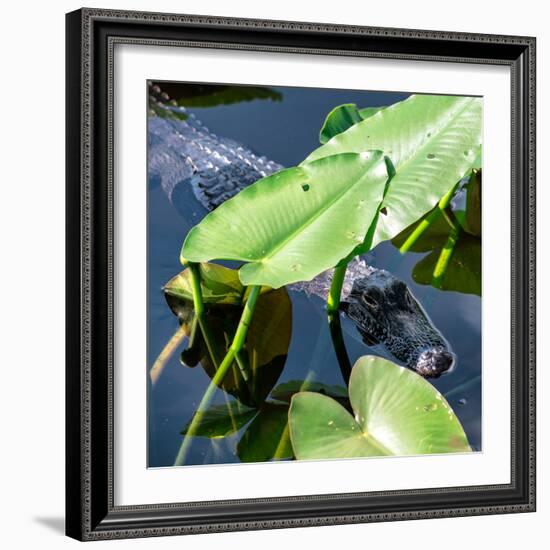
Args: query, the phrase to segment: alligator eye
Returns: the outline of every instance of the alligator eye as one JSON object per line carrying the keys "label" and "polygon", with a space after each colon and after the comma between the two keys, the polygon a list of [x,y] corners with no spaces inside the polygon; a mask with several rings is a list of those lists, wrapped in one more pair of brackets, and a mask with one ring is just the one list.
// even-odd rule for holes
{"label": "alligator eye", "polygon": [[376,309],[378,308],[378,304],[372,297],[365,293],[361,295],[361,299],[364,304],[371,309]]}

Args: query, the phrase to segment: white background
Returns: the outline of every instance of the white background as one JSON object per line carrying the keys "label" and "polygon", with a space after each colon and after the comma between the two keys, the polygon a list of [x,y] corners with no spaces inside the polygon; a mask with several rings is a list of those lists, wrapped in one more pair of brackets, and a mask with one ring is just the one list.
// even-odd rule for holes
{"label": "white background", "polygon": [[136,303],[135,296],[146,296],[146,186],[144,181],[146,150],[146,117],[135,117],[143,108],[142,90],[146,79],[208,81],[290,85],[360,89],[395,90],[406,84],[408,90],[430,93],[454,93],[483,96],[484,197],[497,196],[510,180],[510,134],[508,121],[510,110],[510,73],[509,68],[436,63],[286,54],[264,54],[256,52],[120,45],[115,47],[115,110],[116,194],[115,247],[118,251],[115,262],[115,332],[117,344],[115,354],[115,481],[114,500],[116,505],[206,500],[328,493],[359,492],[399,489],[510,483],[510,425],[502,420],[510,416],[510,345],[500,335],[510,333],[510,316],[502,314],[510,310],[510,220],[501,216],[510,210],[510,195],[499,196],[499,207],[485,208],[483,215],[483,234],[486,244],[483,251],[483,374],[482,453],[450,454],[439,456],[337,461],[296,461],[273,464],[258,464],[146,469],[146,362],[146,300]]}
{"label": "white background", "polygon": [[[2,196],[0,206],[2,264],[0,298],[2,322],[2,389],[0,400],[2,444],[0,475],[2,545],[8,548],[56,548],[78,544],[62,537],[64,494],[64,331],[64,12],[81,7],[78,2],[62,1],[56,3],[20,2],[2,8],[1,86]],[[463,0],[458,4],[446,5],[440,1],[418,0],[414,2],[395,0],[387,10],[364,3],[341,2],[331,4],[279,0],[273,3],[241,0],[168,2],[104,0],[105,3],[87,2],[90,6],[239,16],[464,31],[537,35],[538,39],[539,98],[548,97],[550,34],[544,3],[531,0],[498,3]],[[533,548],[541,548],[550,518],[549,478],[540,467],[539,472],[539,511],[535,514],[467,518],[365,525],[101,543],[119,547],[178,547],[211,549],[226,545],[239,545],[243,548],[298,548],[305,545],[328,549],[338,545],[384,546],[426,549],[427,545],[448,549],[491,545],[502,549],[515,548],[528,544]],[[542,402],[549,377],[545,371],[543,345],[548,326],[539,314],[539,465],[547,460],[550,437],[546,428],[550,407]],[[550,174],[543,152],[549,150],[548,107],[542,99],[538,104],[539,205],[550,200],[547,184]],[[549,278],[548,261],[539,245],[539,312],[550,302],[542,283]],[[549,236],[550,222],[540,209],[539,242]]]}

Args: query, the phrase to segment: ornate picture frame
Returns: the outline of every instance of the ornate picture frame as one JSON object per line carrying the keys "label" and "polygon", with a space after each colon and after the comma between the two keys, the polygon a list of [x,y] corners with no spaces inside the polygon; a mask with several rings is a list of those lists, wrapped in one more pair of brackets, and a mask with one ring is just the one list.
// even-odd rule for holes
{"label": "ornate picture frame", "polygon": [[[535,511],[535,480],[535,38],[506,36],[198,16],[85,9],[67,14],[67,143],[67,247],[66,472],[66,533],[79,540],[94,540],[401,520]],[[115,505],[114,415],[116,395],[114,385],[116,333],[114,319],[114,221],[115,154],[113,140],[115,120],[113,90],[115,74],[114,49],[117,44],[206,48],[214,51],[223,49],[328,56],[459,63],[509,67],[511,78],[511,272],[511,443],[510,484],[448,487],[192,502],[160,503],[150,502],[121,506]]]}

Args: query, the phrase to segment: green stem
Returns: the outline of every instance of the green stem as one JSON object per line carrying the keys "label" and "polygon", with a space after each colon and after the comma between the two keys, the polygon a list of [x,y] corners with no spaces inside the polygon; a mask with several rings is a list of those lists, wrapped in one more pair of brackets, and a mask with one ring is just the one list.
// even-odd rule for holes
{"label": "green stem", "polygon": [[188,267],[190,271],[191,279],[191,286],[193,298],[195,315],[200,318],[204,312],[204,304],[202,296],[200,273],[198,264],[193,263],[189,262]]}
{"label": "green stem", "polygon": [[347,267],[347,264],[335,267],[332,279],[331,284],[327,298],[327,311],[329,314],[332,313],[337,312],[340,304],[341,292],[343,284],[345,279],[345,275]]}
{"label": "green stem", "polygon": [[446,242],[442,249],[433,272],[432,279],[432,285],[436,288],[441,288],[442,283],[445,275],[446,270],[451,260],[460,232],[460,227],[455,226],[450,232]]}
{"label": "green stem", "polygon": [[341,292],[345,278],[347,264],[335,267],[327,299],[327,309],[329,326],[331,337],[337,358],[344,381],[348,385],[351,372],[351,363],[346,348],[343,336],[339,311]]}
{"label": "green stem", "polygon": [[448,191],[440,200],[435,208],[423,219],[420,222],[399,249],[402,254],[408,252],[421,236],[439,216],[439,215],[445,211],[455,193],[458,186],[458,182],[453,188]]}
{"label": "green stem", "polygon": [[352,368],[345,344],[342,331],[340,315],[338,311],[333,313],[329,313],[328,318],[331,337],[336,355],[345,384],[348,386]]}
{"label": "green stem", "polygon": [[441,211],[450,228],[454,229],[459,222],[458,221],[455,215],[450,207],[447,207]]}
{"label": "green stem", "polygon": [[[199,265],[194,263],[188,262],[187,264],[190,271],[191,285],[195,314],[190,341],[196,339],[196,329],[197,323],[200,328],[209,355],[216,370],[218,370],[219,360],[217,349],[215,345],[215,340],[212,336],[209,326],[205,316],[205,311],[202,293],[200,270]],[[236,428],[236,423],[228,396],[224,393],[225,400],[231,421],[234,428]],[[200,425],[199,421],[196,426]]]}
{"label": "green stem", "polygon": [[236,354],[235,358],[243,378],[246,383],[248,383],[251,377],[250,368],[245,358],[243,358],[241,353],[240,352]]}
{"label": "green stem", "polygon": [[255,307],[261,288],[260,286],[253,286],[244,307],[236,333],[226,355],[218,368],[205,392],[191,421],[174,463],[175,467],[183,465],[192,439],[200,425],[202,417],[209,407],[215,394],[217,387],[222,384],[225,377],[236,356],[244,344],[247,332],[250,325]]}

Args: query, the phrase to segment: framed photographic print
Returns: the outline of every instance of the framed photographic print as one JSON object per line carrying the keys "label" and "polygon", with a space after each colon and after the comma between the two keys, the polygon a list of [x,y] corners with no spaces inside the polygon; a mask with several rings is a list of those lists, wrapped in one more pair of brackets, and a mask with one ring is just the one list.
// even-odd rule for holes
{"label": "framed photographic print", "polygon": [[535,507],[535,38],[83,9],[67,15],[67,535],[85,540],[533,511]]}

